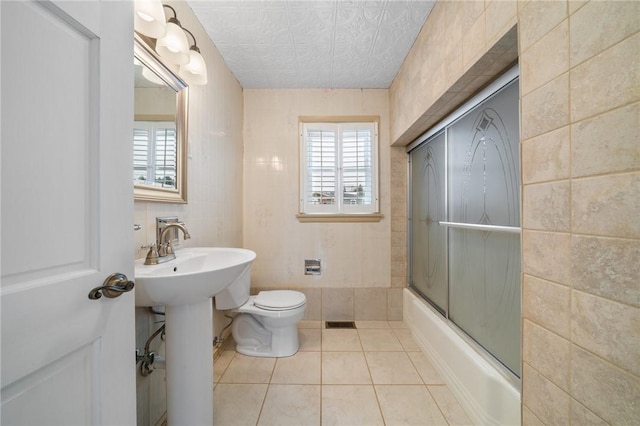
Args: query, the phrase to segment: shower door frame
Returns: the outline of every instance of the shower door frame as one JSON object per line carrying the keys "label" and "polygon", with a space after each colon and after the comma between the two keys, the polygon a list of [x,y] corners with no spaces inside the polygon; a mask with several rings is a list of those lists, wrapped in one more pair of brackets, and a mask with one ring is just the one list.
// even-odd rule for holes
{"label": "shower door frame", "polygon": [[[447,283],[446,304],[446,310],[440,307],[428,297],[411,284],[412,273],[413,221],[413,213],[411,171],[411,160],[410,153],[422,144],[440,133],[444,133],[444,150],[445,162],[448,161],[449,145],[447,128],[470,111],[496,94],[519,77],[519,66],[516,64],[466,102],[444,118],[406,147],[407,159],[407,257],[407,288],[425,301],[437,312],[442,315],[449,326],[484,359],[500,372],[509,382],[521,390],[522,380],[516,374],[449,318],[449,304],[450,300],[449,289],[449,273],[448,230],[449,226],[445,223],[440,224],[447,227],[447,235],[445,239],[446,249],[444,255],[444,261],[447,266],[444,272],[444,278]],[[449,179],[448,172],[444,172],[444,216],[449,219]],[[522,182],[519,182],[519,203],[522,207]],[[522,333],[519,344],[521,351],[520,359],[521,375],[522,373]],[[506,232],[517,232],[521,234],[521,225],[518,232],[513,227],[499,227],[495,228],[511,228]],[[517,159],[521,170],[521,152]],[[522,211],[520,207],[520,224],[522,224]],[[520,270],[520,286],[522,286],[522,274]],[[522,318],[520,314],[520,328],[522,332]],[[522,239],[519,246],[522,247]]]}

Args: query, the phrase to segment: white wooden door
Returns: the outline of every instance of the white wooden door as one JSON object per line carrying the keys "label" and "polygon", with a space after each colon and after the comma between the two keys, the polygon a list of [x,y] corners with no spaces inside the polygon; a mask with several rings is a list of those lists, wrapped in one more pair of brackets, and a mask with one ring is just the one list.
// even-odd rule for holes
{"label": "white wooden door", "polygon": [[117,425],[135,424],[134,292],[123,293],[120,297],[89,300],[88,293],[116,271],[133,278],[132,189],[130,182],[133,84],[132,47],[133,27],[132,2],[91,1],[71,2],[1,1],[0,5],[1,31],[1,303],[1,425],[25,424],[68,425],[108,424]]}

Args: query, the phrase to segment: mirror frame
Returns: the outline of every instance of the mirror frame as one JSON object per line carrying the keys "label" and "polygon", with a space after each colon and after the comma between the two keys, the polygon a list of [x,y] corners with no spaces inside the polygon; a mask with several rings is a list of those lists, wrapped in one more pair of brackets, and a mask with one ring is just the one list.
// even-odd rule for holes
{"label": "mirror frame", "polygon": [[176,92],[176,112],[175,121],[176,125],[177,167],[176,174],[177,180],[175,189],[158,187],[134,182],[134,201],[149,201],[171,203],[187,203],[187,155],[188,133],[187,129],[188,123],[188,85],[164,64],[142,37],[135,33],[134,44],[134,57],[162,78],[168,86]]}

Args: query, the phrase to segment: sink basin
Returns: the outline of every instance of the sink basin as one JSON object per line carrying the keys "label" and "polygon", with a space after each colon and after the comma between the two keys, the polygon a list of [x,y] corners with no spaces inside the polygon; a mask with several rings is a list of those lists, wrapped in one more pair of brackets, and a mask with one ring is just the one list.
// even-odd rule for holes
{"label": "sink basin", "polygon": [[186,248],[176,251],[176,259],[168,262],[156,265],[144,265],[144,259],[139,259],[135,264],[135,300],[136,306],[172,306],[185,305],[207,300],[249,272],[252,263],[256,256],[253,251],[237,248],[203,247],[199,248]]}

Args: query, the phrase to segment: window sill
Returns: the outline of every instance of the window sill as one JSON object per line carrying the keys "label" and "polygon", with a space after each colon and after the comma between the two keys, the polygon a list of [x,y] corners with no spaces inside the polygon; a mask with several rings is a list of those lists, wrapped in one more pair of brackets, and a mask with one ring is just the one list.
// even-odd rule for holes
{"label": "window sill", "polygon": [[365,222],[380,222],[383,217],[381,213],[351,214],[312,214],[298,213],[296,216],[300,223],[312,223],[314,222],[319,223],[344,222],[348,223]]}

